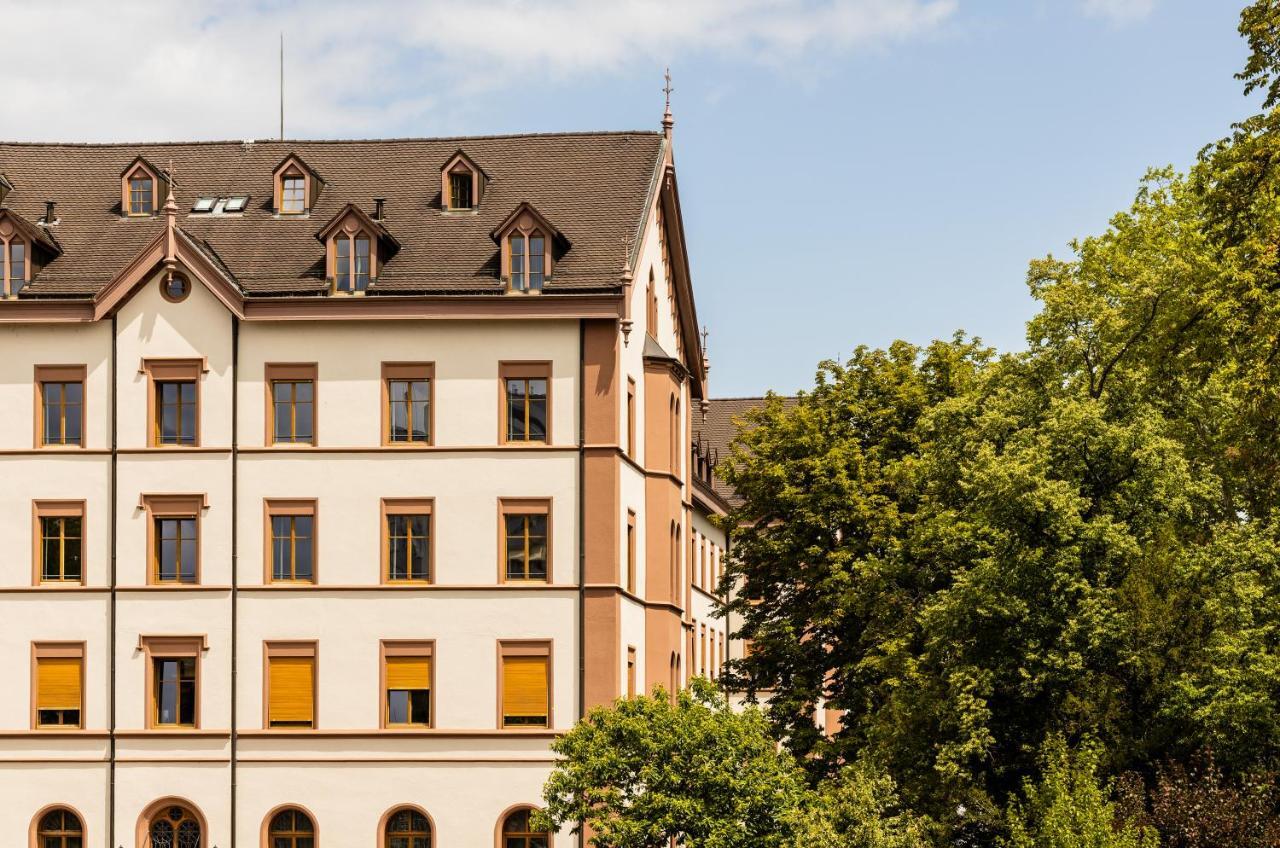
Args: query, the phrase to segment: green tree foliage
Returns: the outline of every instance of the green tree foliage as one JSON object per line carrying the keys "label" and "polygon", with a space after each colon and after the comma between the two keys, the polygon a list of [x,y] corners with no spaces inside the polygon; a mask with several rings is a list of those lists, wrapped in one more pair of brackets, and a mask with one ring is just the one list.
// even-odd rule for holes
{"label": "green tree foliage", "polygon": [[792,848],[926,848],[933,843],[929,839],[930,829],[925,821],[902,808],[892,779],[866,764],[857,764],[845,768],[831,780],[823,782],[814,800],[799,811]]}
{"label": "green tree foliage", "polygon": [[590,843],[601,848],[667,848],[673,838],[688,848],[736,848],[741,845],[789,847],[800,812],[811,800],[802,772],[791,756],[779,750],[762,715],[756,710],[734,711],[713,684],[699,677],[673,701],[659,688],[651,695],[618,701],[614,706],[594,708],[575,728],[552,744],[562,758],[544,788],[546,822],[557,828],[570,825],[576,833],[584,821],[593,833]]}
{"label": "green tree foliage", "polygon": [[1101,751],[1096,744],[1087,743],[1072,751],[1059,736],[1047,742],[1041,758],[1042,774],[1038,781],[1025,780],[1022,798],[1013,800],[1007,815],[1010,836],[1004,842],[1005,848],[1138,848],[1156,845],[1154,832],[1135,824],[1119,820],[1110,797],[1110,788],[1101,782],[1099,767]]}
{"label": "green tree foliage", "polygon": [[[751,693],[772,690],[766,713],[785,743],[817,778],[865,756],[885,766],[910,806],[954,826],[957,806],[991,818],[1037,769],[1037,754],[1053,736],[1092,734],[1101,743],[1099,768],[1109,775],[1212,747],[1228,772],[1243,772],[1280,761],[1280,262],[1280,2],[1260,0],[1242,13],[1241,28],[1253,51],[1242,77],[1248,88],[1267,91],[1266,111],[1235,126],[1231,135],[1205,148],[1188,174],[1160,168],[1147,175],[1131,208],[1115,216],[1105,233],[1073,242],[1071,258],[1033,261],[1027,281],[1041,308],[1029,324],[1027,351],[1000,356],[963,335],[922,348],[899,342],[884,350],[857,349],[847,363],[823,362],[814,387],[789,407],[772,398],[753,414],[721,473],[744,498],[732,517],[732,614],[754,649],[733,665],[732,682]],[[846,711],[840,731],[828,740],[810,718],[823,705]]]}

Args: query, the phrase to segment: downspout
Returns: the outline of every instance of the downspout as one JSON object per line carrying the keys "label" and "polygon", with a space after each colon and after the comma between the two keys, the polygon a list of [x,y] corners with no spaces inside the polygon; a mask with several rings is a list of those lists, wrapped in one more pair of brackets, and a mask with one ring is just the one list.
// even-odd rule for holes
{"label": "downspout", "polygon": [[116,732],[117,728],[116,689],[117,667],[117,511],[118,493],[117,476],[118,454],[117,396],[118,358],[117,316],[113,313],[111,320],[110,387],[111,431],[109,502],[110,585],[109,614],[109,687],[110,693],[108,707],[109,750],[108,845],[116,845],[116,771],[117,751]]}
{"label": "downspout", "polygon": [[238,440],[239,350],[240,320],[234,313],[231,317],[232,328],[231,471],[231,617],[230,654],[231,666],[230,701],[230,847],[235,848],[237,837],[237,781],[238,731],[237,715],[238,615]]}
{"label": "downspout", "polygon": [[[578,710],[579,720],[585,717],[586,702],[585,693],[586,672],[585,655],[585,598],[586,594],[585,519],[584,493],[585,489],[585,340],[586,332],[585,319],[579,319],[578,428],[577,522],[578,570]],[[579,822],[578,847],[585,846],[585,822]]]}

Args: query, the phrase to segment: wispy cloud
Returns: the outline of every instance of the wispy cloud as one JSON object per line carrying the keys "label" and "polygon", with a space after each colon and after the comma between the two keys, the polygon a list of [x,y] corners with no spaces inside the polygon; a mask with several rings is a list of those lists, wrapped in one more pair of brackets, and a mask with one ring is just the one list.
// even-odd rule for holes
{"label": "wispy cloud", "polygon": [[386,133],[388,127],[405,127],[441,108],[447,97],[520,85],[566,83],[590,74],[617,74],[705,53],[752,64],[783,64],[885,45],[933,31],[955,14],[959,0],[447,0],[410,4],[398,0],[342,1],[199,0],[162,6],[143,0],[79,0],[54,4],[0,0],[5,22],[5,138],[89,140],[188,137],[213,138],[266,136],[276,131],[277,32],[286,31],[289,134],[343,137]]}
{"label": "wispy cloud", "polygon": [[1083,0],[1083,9],[1086,14],[1095,17],[1103,18],[1118,24],[1129,23],[1144,19],[1154,11],[1156,0]]}

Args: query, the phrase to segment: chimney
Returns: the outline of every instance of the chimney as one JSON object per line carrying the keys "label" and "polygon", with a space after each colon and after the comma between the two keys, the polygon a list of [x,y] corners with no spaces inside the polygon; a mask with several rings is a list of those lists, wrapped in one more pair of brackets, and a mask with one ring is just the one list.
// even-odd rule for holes
{"label": "chimney", "polygon": [[374,200],[374,220],[381,222],[384,218],[386,198],[376,197]]}
{"label": "chimney", "polygon": [[56,201],[48,200],[45,203],[46,209],[44,219],[45,226],[52,226],[56,221]]}

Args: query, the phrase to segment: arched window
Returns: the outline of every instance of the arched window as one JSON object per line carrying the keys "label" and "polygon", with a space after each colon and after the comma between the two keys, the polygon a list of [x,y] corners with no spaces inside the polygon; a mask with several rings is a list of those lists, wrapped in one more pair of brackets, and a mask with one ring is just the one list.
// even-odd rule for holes
{"label": "arched window", "polygon": [[201,825],[190,809],[175,804],[160,810],[151,820],[148,831],[150,839],[149,848],[201,848]]}
{"label": "arched window", "polygon": [[510,282],[512,291],[541,291],[545,278],[545,238],[539,229],[526,233],[517,230],[510,236],[509,243]]}
{"label": "arched window", "polygon": [[334,237],[333,256],[333,270],[334,286],[336,291],[345,293],[365,291],[369,286],[372,276],[371,239],[363,232],[358,232],[353,235],[340,233]]}
{"label": "arched window", "polygon": [[501,848],[547,848],[550,843],[550,832],[534,830],[532,820],[533,809],[525,808],[509,813],[503,823],[501,834],[502,840],[500,844]]}
{"label": "arched window", "polygon": [[424,814],[414,808],[402,808],[393,813],[387,818],[384,830],[382,848],[430,848],[432,835],[430,822]]}
{"label": "arched window", "polygon": [[313,822],[307,814],[295,808],[280,810],[272,817],[268,829],[268,848],[315,848],[315,830]]}
{"label": "arched window", "polygon": [[78,815],[64,808],[58,808],[45,813],[40,819],[37,830],[37,848],[83,848],[83,827]]}

